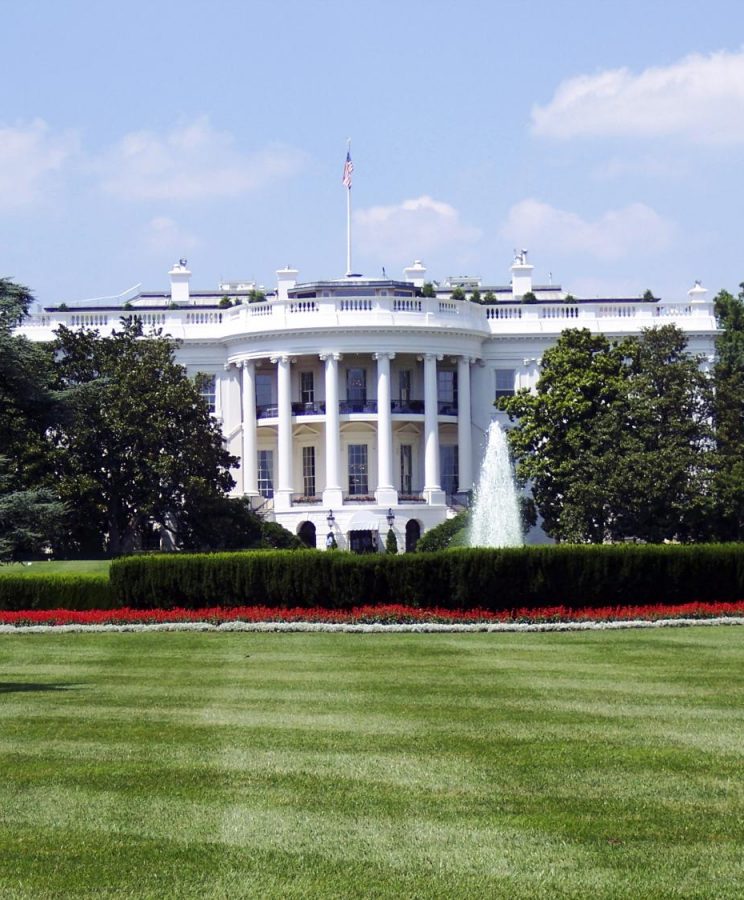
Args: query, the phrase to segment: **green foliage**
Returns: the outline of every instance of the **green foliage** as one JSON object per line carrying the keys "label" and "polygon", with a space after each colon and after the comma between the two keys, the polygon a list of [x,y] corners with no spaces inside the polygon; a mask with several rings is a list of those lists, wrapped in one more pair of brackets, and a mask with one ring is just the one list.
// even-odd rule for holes
{"label": "green foliage", "polygon": [[654,302],[656,299],[653,292],[648,288],[644,293],[642,299],[647,302]]}
{"label": "green foliage", "polygon": [[112,562],[110,576],[116,604],[142,608],[179,606],[194,607],[215,604],[345,608],[366,603],[402,603],[407,605],[498,610],[561,604],[570,608],[638,604],[736,600],[744,596],[744,548],[740,545],[648,545],[624,544],[489,549],[465,548],[432,553],[354,555],[308,550],[300,554],[280,551],[204,554],[169,554],[120,558]]}
{"label": "green foliage", "polygon": [[227,296],[223,296],[220,300],[218,304],[220,308],[228,308],[233,305],[231,299]]}
{"label": "green foliage", "polygon": [[497,302],[496,298],[493,292],[489,290],[483,296],[482,302],[486,305],[490,305]]}
{"label": "green foliage", "polygon": [[538,301],[536,295],[531,291],[527,291],[521,298],[521,304],[536,304]]}
{"label": "green foliage", "polygon": [[689,540],[698,534],[704,517],[710,435],[708,425],[710,397],[709,385],[696,360],[687,354],[684,335],[672,325],[646,331],[640,338],[612,344],[604,335],[593,335],[587,330],[567,330],[544,355],[542,371],[535,394],[525,390],[497,402],[517,424],[508,434],[520,482],[529,483],[546,532],[561,542],[598,542],[632,539],[655,542],[674,539]]}
{"label": "green foliage", "polygon": [[257,289],[250,289],[248,296],[248,302],[251,303],[263,302],[266,298],[265,292]]}
{"label": "green foliage", "polygon": [[479,290],[475,289],[471,293],[469,298],[471,303],[482,304],[483,301],[481,294]]}
{"label": "green foliage", "polygon": [[53,483],[45,491],[39,483],[44,477],[51,474],[47,434],[63,415],[64,395],[53,390],[53,359],[47,348],[14,334],[13,330],[27,314],[33,299],[27,288],[0,277],[0,452],[0,561],[37,553],[43,544],[62,528],[65,510]]}
{"label": "green foliage", "polygon": [[398,555],[398,544],[396,536],[392,528],[389,528],[386,538],[385,545],[385,552],[390,555]]}
{"label": "green foliage", "polygon": [[432,282],[424,282],[421,291],[421,296],[424,297],[432,298],[436,296],[436,292],[434,286]]}
{"label": "green foliage", "polygon": [[4,574],[0,579],[0,610],[68,609],[72,610],[111,609],[116,605],[110,586],[108,575],[83,574],[69,575],[37,573],[32,574],[10,575]]}
{"label": "green foliage", "polygon": [[122,330],[104,338],[92,331],[73,331],[61,326],[56,342],[58,387],[76,387],[69,417],[50,434],[57,449],[55,478],[61,498],[75,510],[70,536],[81,544],[108,535],[107,549],[113,554],[137,548],[151,522],[178,533],[181,521],[186,535],[198,530],[197,520],[206,502],[218,503],[220,496],[234,485],[228,469],[238,462],[225,451],[219,425],[212,417],[198,387],[174,359],[175,342],[163,336],[144,337],[140,321],[124,320]]}
{"label": "green foliage", "polygon": [[467,299],[464,291],[461,286],[456,286],[451,292],[450,296],[452,300],[456,300],[461,301]]}
{"label": "green foliage", "polygon": [[564,302],[568,304],[576,302],[576,298],[572,295],[573,294],[567,293],[564,299]]}
{"label": "green foliage", "polygon": [[306,545],[302,542],[300,538],[276,522],[270,521],[261,521],[261,534],[259,547],[266,549],[283,550],[299,550],[306,549]]}
{"label": "green foliage", "polygon": [[419,540],[415,552],[430,552],[445,549],[450,546],[458,534],[466,535],[470,522],[470,514],[468,510],[463,510],[454,517],[428,530]]}

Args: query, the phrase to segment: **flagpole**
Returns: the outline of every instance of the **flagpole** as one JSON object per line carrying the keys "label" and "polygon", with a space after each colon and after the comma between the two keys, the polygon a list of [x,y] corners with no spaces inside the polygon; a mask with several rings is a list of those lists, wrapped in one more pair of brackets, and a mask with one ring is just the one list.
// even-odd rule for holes
{"label": "flagpole", "polygon": [[[347,190],[347,267],[346,274],[347,276],[351,275],[352,271],[351,238],[351,179],[349,176]],[[348,139],[347,144],[347,160],[350,156],[350,149],[351,139]]]}

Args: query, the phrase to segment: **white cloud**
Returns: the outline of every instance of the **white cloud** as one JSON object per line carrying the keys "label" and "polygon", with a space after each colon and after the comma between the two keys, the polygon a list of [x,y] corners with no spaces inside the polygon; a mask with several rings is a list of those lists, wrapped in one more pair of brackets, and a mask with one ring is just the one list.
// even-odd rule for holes
{"label": "white cloud", "polygon": [[528,198],[511,207],[500,234],[511,241],[514,246],[530,246],[536,249],[568,253],[580,253],[607,261],[619,260],[633,253],[642,255],[658,252],[670,244],[675,226],[645,204],[634,203],[622,208],[608,211],[595,221],[585,220],[576,213],[556,208],[532,198]]}
{"label": "white cloud", "polygon": [[150,220],[145,227],[143,235],[146,248],[153,253],[161,257],[169,254],[175,258],[183,256],[185,252],[191,250],[200,245],[200,240],[180,227],[173,219],[165,216],[157,216]]}
{"label": "white cloud", "polygon": [[205,116],[191,123],[178,127],[162,135],[147,131],[132,132],[124,136],[96,165],[100,173],[104,190],[115,195],[134,200],[189,200],[232,197],[256,190],[271,182],[294,175],[301,167],[305,158],[300,150],[276,144],[248,154],[238,148],[231,132],[214,130]]}
{"label": "white cloud", "polygon": [[40,118],[24,125],[0,127],[0,210],[18,209],[41,202],[53,186],[53,176],[61,170],[79,150],[79,140],[74,132],[53,133],[47,124]]}
{"label": "white cloud", "polygon": [[560,84],[548,105],[534,107],[532,113],[533,130],[537,135],[561,138],[596,136],[681,136],[693,141],[719,143],[744,143],[744,50],[734,53],[722,51],[708,55],[693,54],[669,66],[647,68],[637,75],[625,68],[603,71],[593,75],[579,75]]}
{"label": "white cloud", "polygon": [[481,237],[481,231],[462,222],[458,211],[448,204],[425,195],[417,198],[405,200],[399,204],[371,207],[354,213],[355,237],[363,250],[387,263],[409,262],[447,247],[472,243]]}

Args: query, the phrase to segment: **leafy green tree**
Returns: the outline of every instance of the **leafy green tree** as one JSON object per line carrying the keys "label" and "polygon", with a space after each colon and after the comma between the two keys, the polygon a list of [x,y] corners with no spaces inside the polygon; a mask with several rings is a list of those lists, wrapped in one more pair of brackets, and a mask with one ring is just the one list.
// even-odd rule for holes
{"label": "leafy green tree", "polygon": [[144,337],[140,320],[122,320],[122,330],[103,337],[92,331],[73,331],[61,326],[56,342],[58,386],[62,388],[76,387],[70,419],[55,430],[52,436],[56,447],[56,478],[62,498],[77,511],[71,534],[81,542],[106,535],[106,548],[112,555],[137,549],[152,523],[167,533],[174,532],[176,544],[181,526],[188,536],[207,502],[215,502],[235,484],[228,470],[238,462],[224,448],[219,425],[211,416],[198,386],[174,360],[175,341],[160,335]]}
{"label": "leafy green tree", "polygon": [[517,423],[509,435],[520,481],[531,484],[533,496],[546,533],[560,541],[597,542],[631,539],[649,541],[688,539],[695,534],[702,512],[699,498],[707,493],[709,386],[695,359],[687,355],[684,335],[672,325],[617,343],[587,330],[567,330],[544,356],[542,371],[535,394],[525,390],[497,402]]}
{"label": "leafy green tree", "polygon": [[436,296],[435,288],[432,282],[425,282],[422,287],[421,292],[421,296],[424,297],[432,298]]}
{"label": "leafy green tree", "polygon": [[471,292],[470,298],[470,302],[478,304],[482,304],[482,297],[480,291],[476,289]]}
{"label": "leafy green tree", "polygon": [[451,292],[451,300],[465,300],[466,296],[464,291],[461,286],[456,286]]}
{"label": "leafy green tree", "polygon": [[521,301],[522,304],[536,304],[538,301],[536,296],[533,291],[528,291],[522,296]]}
{"label": "leafy green tree", "polygon": [[496,303],[496,297],[492,291],[487,291],[483,296],[483,301],[482,299],[483,304],[488,305]]}
{"label": "leafy green tree", "polygon": [[27,314],[33,299],[28,289],[7,279],[0,278],[0,432],[2,456],[0,460],[0,559],[16,559],[29,554],[36,554],[62,526],[65,509],[54,489],[42,490],[40,483],[50,464],[46,432],[64,412],[64,397],[53,390],[53,359],[46,348],[14,334],[13,330]]}
{"label": "leafy green tree", "polygon": [[717,357],[714,369],[714,383],[713,418],[715,433],[714,471],[712,490],[714,502],[710,520],[714,538],[721,540],[744,541],[744,282],[737,297],[724,290],[715,297],[715,312],[722,332],[717,341]]}

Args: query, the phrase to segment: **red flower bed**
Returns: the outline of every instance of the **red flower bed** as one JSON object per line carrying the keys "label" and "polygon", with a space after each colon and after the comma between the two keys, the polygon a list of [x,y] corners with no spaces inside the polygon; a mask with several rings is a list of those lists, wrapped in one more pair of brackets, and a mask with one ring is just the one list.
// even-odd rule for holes
{"label": "red flower bed", "polygon": [[516,608],[510,611],[494,612],[478,609],[455,611],[437,607],[415,608],[397,604],[360,606],[346,611],[321,608],[291,608],[281,609],[257,606],[138,610],[125,607],[113,610],[70,611],[64,609],[29,611],[0,611],[0,625],[62,625],[69,624],[104,625],[205,622],[215,624],[235,621],[254,622],[300,622],[354,624],[385,623],[389,624],[412,623],[480,623],[608,621],[653,620],[676,618],[706,618],[744,615],[744,600],[731,603],[699,602],[676,605],[612,606],[574,610],[561,606],[534,608]]}

